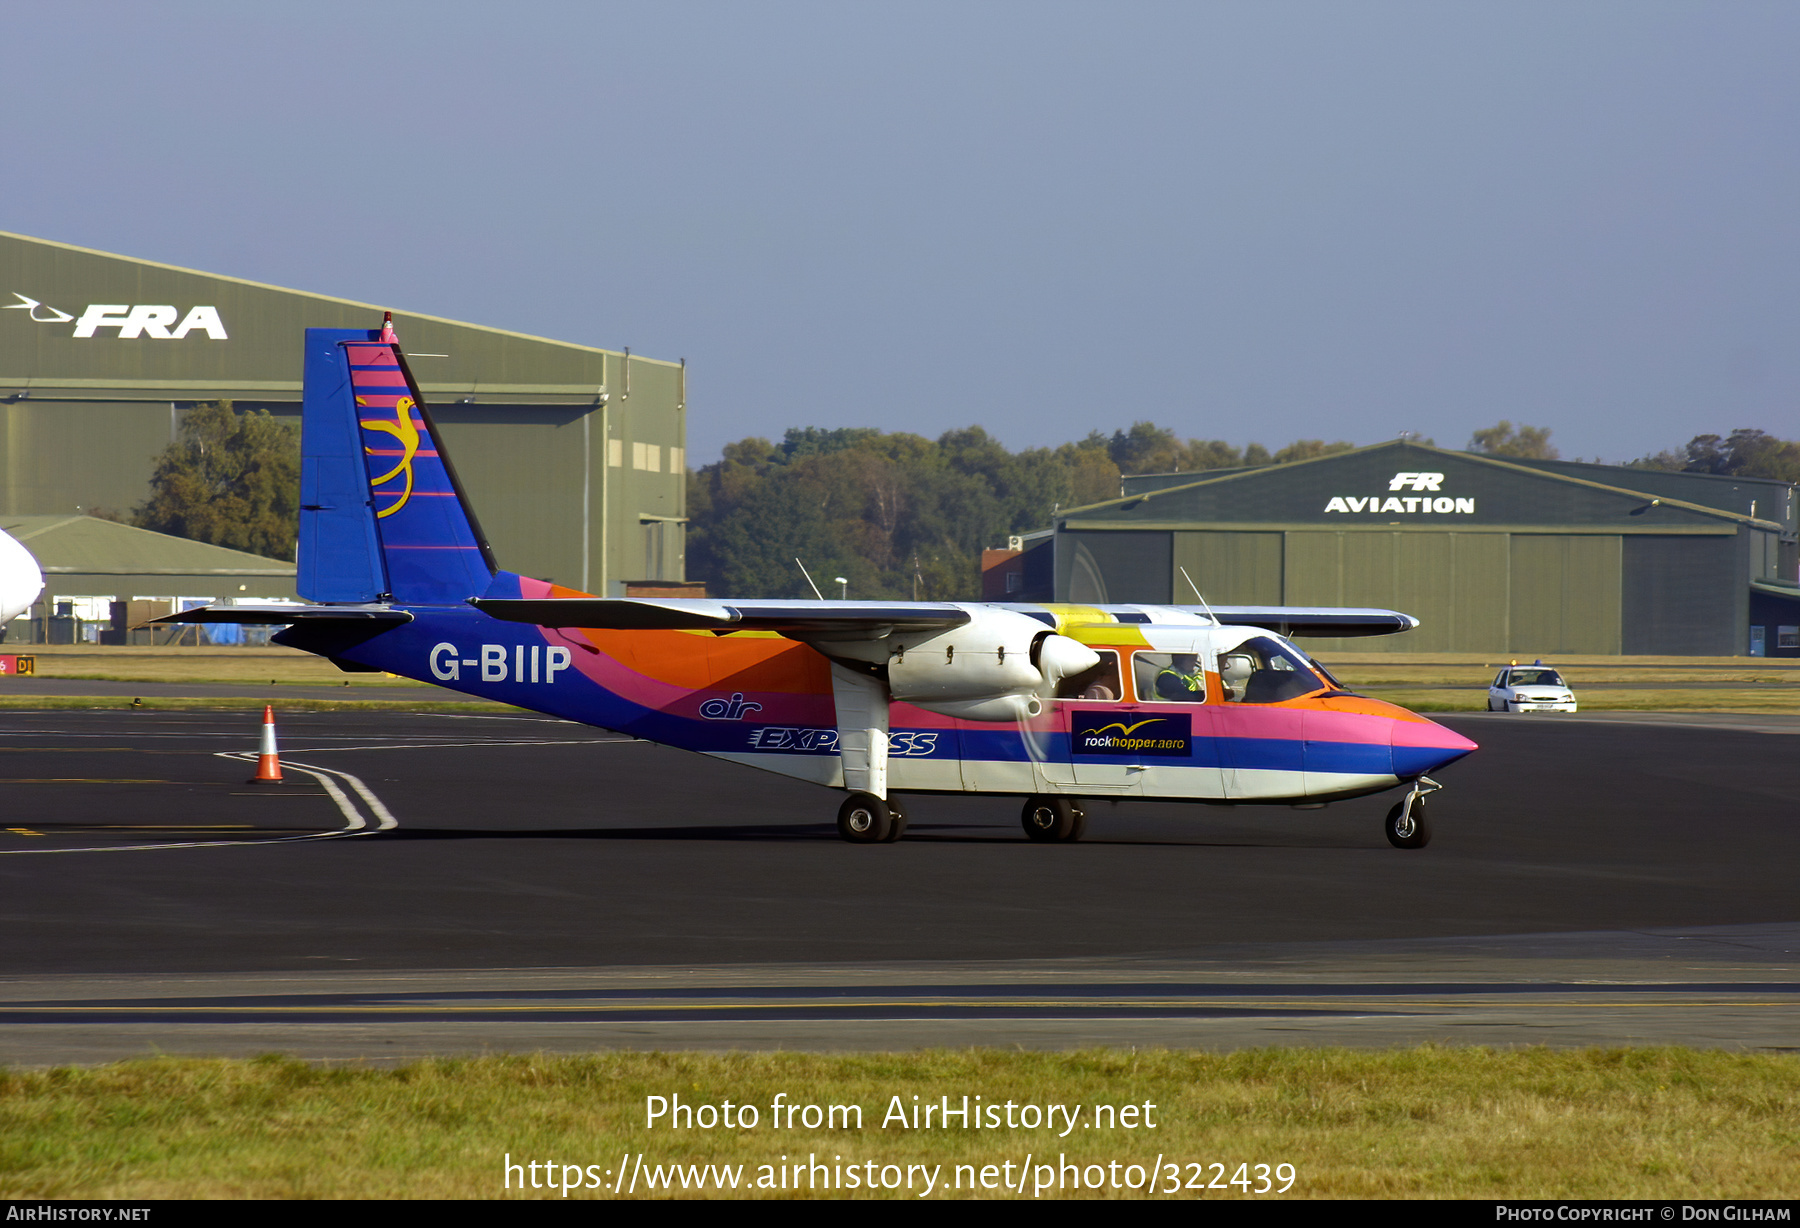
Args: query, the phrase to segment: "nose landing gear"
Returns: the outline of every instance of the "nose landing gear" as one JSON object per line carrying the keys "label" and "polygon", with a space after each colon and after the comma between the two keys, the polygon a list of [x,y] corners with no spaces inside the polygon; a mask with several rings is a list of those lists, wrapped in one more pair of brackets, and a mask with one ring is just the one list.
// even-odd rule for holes
{"label": "nose landing gear", "polygon": [[1393,807],[1386,817],[1385,829],[1388,842],[1396,848],[1411,849],[1423,848],[1429,843],[1430,833],[1423,799],[1428,794],[1440,790],[1443,786],[1422,775],[1416,780],[1404,799]]}

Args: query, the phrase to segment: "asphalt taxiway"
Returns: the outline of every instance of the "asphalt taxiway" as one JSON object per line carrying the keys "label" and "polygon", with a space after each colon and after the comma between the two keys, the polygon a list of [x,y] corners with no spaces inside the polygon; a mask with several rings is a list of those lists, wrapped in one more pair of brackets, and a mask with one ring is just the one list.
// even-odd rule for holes
{"label": "asphalt taxiway", "polygon": [[1800,907],[1794,723],[1490,717],[1444,718],[1484,749],[1442,773],[1429,849],[1393,850],[1380,832],[1388,797],[1305,811],[1133,803],[1094,805],[1084,843],[1043,847],[1023,839],[1014,798],[913,798],[908,838],[893,846],[849,847],[835,838],[836,793],[558,721],[472,714],[292,713],[280,725],[289,784],[246,786],[256,729],[241,713],[0,712],[0,926],[0,1061],[36,1064],[152,1052],[295,1052],[314,1057],[397,1057],[488,1049],[629,1047],[908,1047],[919,1044],[1136,1044],[1677,1042],[1779,1050],[1800,1042]]}

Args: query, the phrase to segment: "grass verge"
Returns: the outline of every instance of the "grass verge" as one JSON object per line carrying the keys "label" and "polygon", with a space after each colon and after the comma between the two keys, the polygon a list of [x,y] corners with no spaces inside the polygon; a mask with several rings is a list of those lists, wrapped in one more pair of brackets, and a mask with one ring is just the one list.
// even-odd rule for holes
{"label": "grass verge", "polygon": [[[1145,1197],[1109,1183],[1172,1162],[1184,1197],[1244,1197],[1236,1167],[1294,1165],[1290,1197],[1631,1198],[1791,1198],[1800,1177],[1800,1058],[1685,1049],[1491,1050],[1430,1047],[1401,1051],[1257,1050],[1220,1055],[1181,1051],[1036,1053],[978,1050],[853,1055],[640,1053],[435,1060],[389,1069],[317,1066],[274,1056],[252,1061],[169,1059],[0,1075],[0,1196],[14,1198],[356,1197],[505,1197],[503,1162],[594,1166],[592,1180],[610,1180],[622,1156],[643,1156],[636,1197],[681,1195],[681,1188],[653,1190],[642,1174],[675,1164],[743,1166],[737,1196],[795,1196],[795,1190],[755,1188],[785,1158],[846,1166],[941,1165],[935,1197],[1009,1197],[1004,1189],[979,1187],[982,1168],[1009,1164],[1030,1198],[1047,1162],[1106,1166],[1108,1187],[1084,1196]],[[986,1105],[1069,1105],[1080,1113],[1075,1127],[974,1130],[882,1127],[894,1097],[903,1108],[967,1096]],[[758,1105],[757,1128],[645,1129],[646,1097],[678,1095],[689,1105]],[[791,1102],[862,1106],[861,1128],[772,1129],[769,1106],[779,1092]],[[1093,1128],[1093,1106],[1149,1103],[1156,1128]],[[801,1191],[799,1196],[867,1195],[868,1190]],[[1196,1173],[1224,1189],[1187,1190]],[[560,1197],[555,1190],[525,1188],[522,1197]],[[924,1172],[913,1187],[887,1196],[920,1197]]]}
{"label": "grass verge", "polygon": [[97,681],[136,682],[303,685],[418,686],[423,691],[433,690],[424,684],[380,673],[348,675],[320,657],[283,647],[135,647],[86,645],[40,646],[20,645],[15,651],[34,656],[38,678]]}

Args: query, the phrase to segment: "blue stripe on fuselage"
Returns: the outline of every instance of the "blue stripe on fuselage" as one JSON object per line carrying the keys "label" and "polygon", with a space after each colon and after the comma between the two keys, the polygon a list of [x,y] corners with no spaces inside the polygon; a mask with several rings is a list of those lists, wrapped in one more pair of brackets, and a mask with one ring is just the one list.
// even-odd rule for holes
{"label": "blue stripe on fuselage", "polygon": [[[1110,755],[1082,754],[1083,763],[1133,765],[1151,761],[1158,766],[1300,771],[1305,770],[1366,775],[1391,773],[1395,763],[1387,743],[1322,742],[1293,739],[1216,737],[1196,736],[1191,739],[1192,755],[1186,759],[1157,756],[1153,760],[1128,752]],[[1015,726],[973,730],[965,726],[960,732],[964,758],[1012,762],[1033,759],[1061,763],[1070,762],[1069,736],[1058,731],[1033,734],[1030,749]]]}

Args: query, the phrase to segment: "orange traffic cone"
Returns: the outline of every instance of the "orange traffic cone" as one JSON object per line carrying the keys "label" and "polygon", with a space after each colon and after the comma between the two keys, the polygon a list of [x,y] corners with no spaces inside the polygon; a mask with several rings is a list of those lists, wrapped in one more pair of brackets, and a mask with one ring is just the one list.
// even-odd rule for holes
{"label": "orange traffic cone", "polygon": [[275,724],[271,705],[266,705],[263,720],[257,774],[246,783],[257,784],[278,784],[283,783],[276,741]]}

